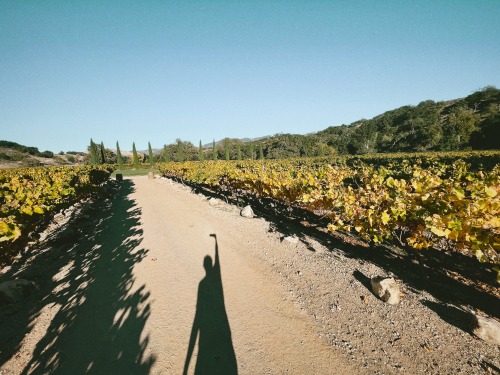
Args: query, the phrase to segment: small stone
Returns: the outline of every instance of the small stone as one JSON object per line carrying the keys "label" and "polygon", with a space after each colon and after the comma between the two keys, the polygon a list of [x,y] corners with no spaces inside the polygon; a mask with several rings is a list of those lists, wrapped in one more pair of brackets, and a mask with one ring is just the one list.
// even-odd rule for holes
{"label": "small stone", "polygon": [[64,216],[67,218],[74,214],[77,209],[77,207],[76,206],[72,206],[70,207],[64,211]]}
{"label": "small stone", "polygon": [[55,218],[53,218],[55,222],[60,223],[64,221],[65,220],[65,216],[61,213],[57,213],[54,217]]}
{"label": "small stone", "polygon": [[33,282],[27,280],[19,279],[17,280],[11,280],[0,283],[0,306],[1,306],[22,301],[22,299],[29,295],[32,291],[38,289],[37,285]]}
{"label": "small stone", "polygon": [[395,280],[391,277],[384,277],[379,276],[371,278],[371,285],[373,293],[385,302],[394,305],[398,304],[400,301],[400,291],[399,286]]}
{"label": "small stone", "polygon": [[209,199],[208,202],[210,206],[216,206],[221,202],[217,199],[212,197],[212,198]]}
{"label": "small stone", "polygon": [[479,316],[474,314],[472,323],[471,328],[474,335],[483,340],[489,343],[496,345],[500,345],[500,322],[495,319],[488,317]]}
{"label": "small stone", "polygon": [[294,235],[293,236],[289,236],[283,237],[282,241],[286,241],[293,244],[297,244],[299,242],[299,238]]}
{"label": "small stone", "polygon": [[240,214],[242,217],[251,218],[255,217],[254,213],[250,205],[246,205],[241,211]]}

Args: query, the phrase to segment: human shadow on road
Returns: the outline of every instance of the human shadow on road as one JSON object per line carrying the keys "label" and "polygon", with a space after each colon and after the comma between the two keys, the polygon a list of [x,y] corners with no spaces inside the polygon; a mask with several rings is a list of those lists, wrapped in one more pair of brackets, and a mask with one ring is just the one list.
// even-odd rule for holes
{"label": "human shadow on road", "polygon": [[[380,244],[368,243],[348,233],[332,233],[326,230],[331,220],[326,216],[320,216],[303,208],[286,204],[279,200],[237,193],[225,188],[215,188],[181,182],[193,188],[193,192],[199,193],[218,198],[239,206],[249,204],[257,215],[266,219],[270,224],[269,231],[281,234],[282,239],[288,236],[296,236],[310,251],[316,251],[311,243],[310,238],[331,250],[332,256],[342,255],[349,258],[357,259],[360,263],[369,262],[382,268],[402,280],[409,288],[419,293],[424,290],[444,304],[438,307],[440,316],[446,321],[455,325],[460,316],[467,318],[466,314],[456,314],[458,309],[453,309],[447,313],[442,313],[442,306],[466,306],[483,312],[488,315],[498,317],[500,309],[500,300],[497,296],[497,272],[493,270],[494,263],[479,263],[475,258],[456,251],[444,251],[432,248],[427,249],[424,253],[396,243]],[[459,329],[466,324],[467,320],[458,324]],[[451,320],[446,317],[453,314]]]}
{"label": "human shadow on road", "polygon": [[149,374],[157,358],[147,353],[148,337],[143,330],[150,313],[149,293],[144,285],[138,285],[133,274],[134,266],[146,256],[148,250],[140,247],[143,235],[140,225],[141,210],[130,196],[134,189],[132,181],[123,181],[120,185],[108,184],[108,189],[92,203],[85,204],[81,215],[46,243],[45,247],[38,250],[31,260],[22,264],[20,269],[12,271],[10,276],[34,280],[41,289],[21,306],[12,306],[11,318],[5,322],[0,322],[0,366],[22,348],[24,338],[33,331],[35,321],[41,318],[43,323],[37,329],[44,329],[45,309],[50,306],[55,313],[50,319],[42,336],[34,348],[31,360],[25,362],[24,368],[19,369],[21,374]]}
{"label": "human shadow on road", "polygon": [[193,322],[183,374],[187,373],[194,349],[198,337],[198,351],[195,369],[195,374],[226,374],[230,375],[238,373],[236,357],[232,342],[230,326],[225,308],[219,255],[217,238],[215,234],[210,235],[215,238],[215,260],[212,266],[212,258],[207,255],[204,259],[203,265],[206,271],[206,275],[199,283],[195,317]]}

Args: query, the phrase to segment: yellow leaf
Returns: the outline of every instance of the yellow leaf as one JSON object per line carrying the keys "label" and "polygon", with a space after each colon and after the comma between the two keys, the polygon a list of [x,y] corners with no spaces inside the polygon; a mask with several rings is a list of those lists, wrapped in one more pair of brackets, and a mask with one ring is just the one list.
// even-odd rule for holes
{"label": "yellow leaf", "polygon": [[416,181],[412,183],[413,188],[414,188],[416,193],[421,193],[422,191],[422,184],[420,182],[416,182]]}
{"label": "yellow leaf", "polygon": [[489,222],[492,227],[496,228],[500,228],[500,218],[498,217],[493,217]]}
{"label": "yellow leaf", "polygon": [[10,228],[9,228],[8,224],[2,221],[0,221],[0,234],[10,233],[8,232],[10,232]]}
{"label": "yellow leaf", "polygon": [[492,187],[485,187],[485,191],[487,195],[487,196],[491,197],[495,197],[497,194],[496,190]]}
{"label": "yellow leaf", "polygon": [[434,227],[432,227],[431,230],[431,232],[437,235],[437,236],[444,237],[446,236],[446,232],[438,228]]}
{"label": "yellow leaf", "polygon": [[44,210],[39,206],[35,206],[33,210],[33,212],[39,214],[43,214],[44,212]]}
{"label": "yellow leaf", "polygon": [[33,209],[32,211],[31,207],[24,207],[20,210],[23,214],[24,213],[31,216],[33,213]]}
{"label": "yellow leaf", "polygon": [[394,187],[394,179],[391,177],[389,177],[386,181],[386,185],[389,187]]}
{"label": "yellow leaf", "polygon": [[383,211],[381,216],[381,220],[383,224],[387,224],[390,220],[390,217],[386,211]]}
{"label": "yellow leaf", "polygon": [[337,231],[338,228],[339,227],[333,224],[328,224],[328,230],[333,232]]}
{"label": "yellow leaf", "polygon": [[457,231],[451,231],[448,229],[445,230],[445,235],[448,239],[455,240],[455,241],[458,240],[459,234]]}
{"label": "yellow leaf", "polygon": [[458,199],[463,199],[465,196],[464,190],[457,188],[453,188],[453,190],[455,194]]}
{"label": "yellow leaf", "polygon": [[484,254],[481,250],[476,250],[475,253],[476,258],[481,262],[486,262],[487,260],[487,259]]}

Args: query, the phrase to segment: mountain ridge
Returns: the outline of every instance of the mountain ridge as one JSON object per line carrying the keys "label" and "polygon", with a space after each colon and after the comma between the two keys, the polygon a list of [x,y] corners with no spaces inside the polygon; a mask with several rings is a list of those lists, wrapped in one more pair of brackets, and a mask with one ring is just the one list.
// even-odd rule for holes
{"label": "mountain ridge", "polygon": [[[307,156],[322,156],[338,154],[360,154],[406,152],[500,149],[500,90],[493,86],[487,86],[465,97],[443,101],[425,100],[416,105],[406,105],[384,112],[370,119],[361,119],[348,124],[334,125],[313,133],[303,134],[282,133],[254,138],[224,138],[215,142],[218,159],[228,157],[235,160],[239,155],[244,158],[255,157],[262,152],[264,157],[270,159]],[[4,162],[26,160],[43,157],[54,158],[54,154],[49,151],[40,152],[36,147],[30,147],[7,141],[0,141],[0,160]],[[182,145],[182,153],[179,157],[179,147],[177,143],[166,145],[161,149],[154,149],[154,154],[163,160],[197,160],[199,156],[199,148],[190,142],[179,140]],[[213,142],[201,145],[206,158],[212,157]],[[132,151],[122,151],[123,156],[130,156]],[[147,155],[148,151],[143,150],[139,153]],[[115,154],[116,149],[107,149]]]}

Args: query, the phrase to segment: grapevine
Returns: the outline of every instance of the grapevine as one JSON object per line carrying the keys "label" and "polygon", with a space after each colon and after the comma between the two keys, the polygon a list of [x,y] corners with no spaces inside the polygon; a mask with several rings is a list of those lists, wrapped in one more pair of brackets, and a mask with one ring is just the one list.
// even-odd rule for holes
{"label": "grapevine", "polygon": [[0,256],[3,258],[10,255],[14,252],[15,245],[48,216],[79,198],[89,193],[108,178],[112,170],[110,166],[79,166],[77,167],[53,167],[9,169],[0,171]]}
{"label": "grapevine", "polygon": [[164,163],[157,166],[165,176],[178,178],[192,183],[252,194],[258,197],[269,197],[288,205],[300,207],[313,212],[326,212],[331,221],[327,230],[350,232],[356,234],[367,241],[378,243],[393,239],[398,231],[404,230],[405,238],[399,239],[407,246],[420,250],[446,243],[448,248],[475,256],[481,262],[491,262],[499,272],[500,232],[500,164],[493,165],[492,160],[498,160],[498,154],[493,153],[487,155],[490,169],[472,168],[470,163],[457,158],[450,163],[441,161],[438,157],[395,160],[388,157],[382,162],[370,164],[361,158],[317,159],[296,159],[261,161],[206,161],[202,162]]}

